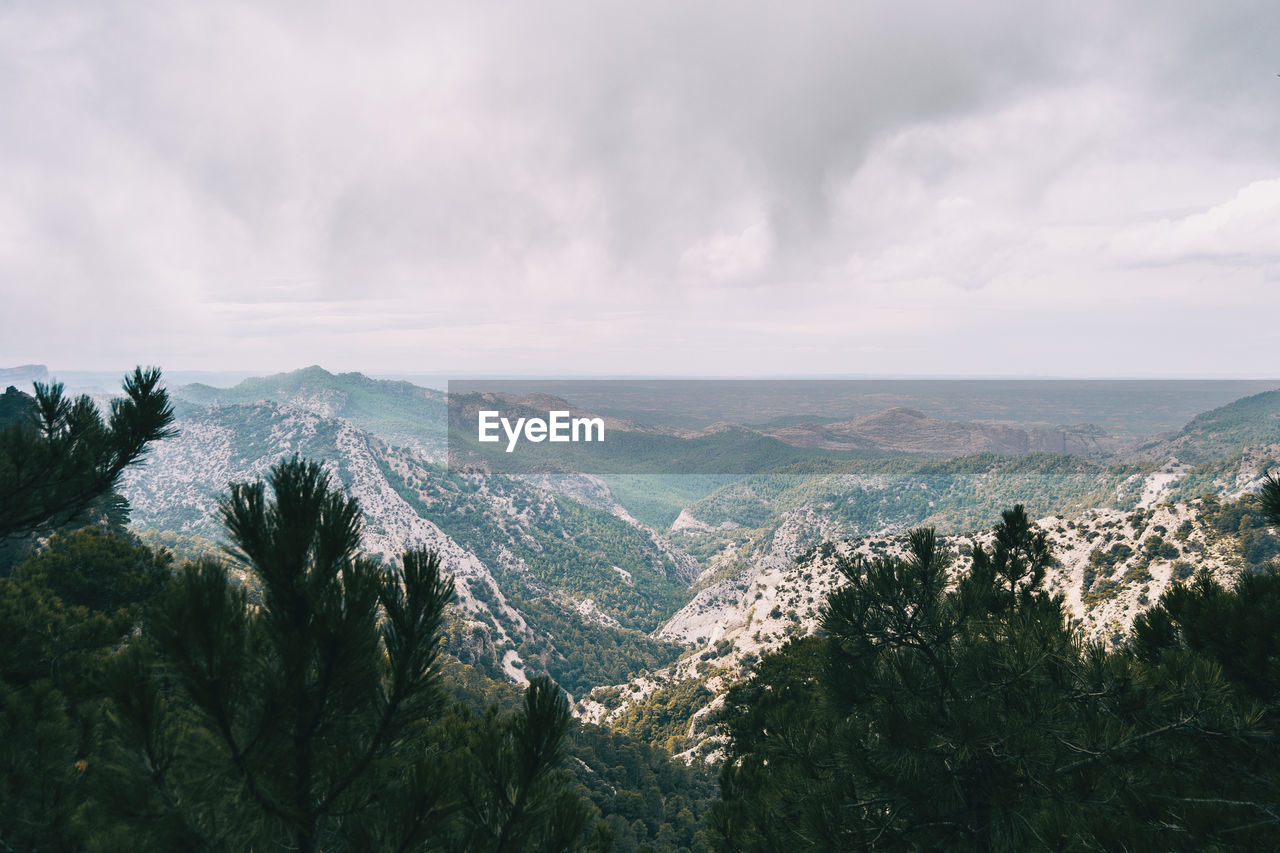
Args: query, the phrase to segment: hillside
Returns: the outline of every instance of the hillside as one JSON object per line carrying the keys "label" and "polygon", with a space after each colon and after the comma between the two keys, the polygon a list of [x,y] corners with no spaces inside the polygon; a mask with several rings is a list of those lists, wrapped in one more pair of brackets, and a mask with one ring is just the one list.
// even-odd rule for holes
{"label": "hillside", "polygon": [[1280,443],[1280,390],[1272,390],[1242,398],[1194,417],[1179,432],[1140,443],[1131,452],[1135,458],[1160,459],[1175,457],[1188,464],[1201,465],[1238,454],[1242,449],[1256,445]]}
{"label": "hillside", "polygon": [[1103,456],[1113,453],[1120,444],[1097,427],[1086,426],[1069,429],[1024,428],[1009,426],[941,420],[909,407],[895,407],[851,420],[822,424],[802,424],[780,428],[767,433],[793,446],[840,450],[873,449],[885,452],[942,457],[965,456],[979,453],[1020,454],[1043,452]]}
{"label": "hillside", "polygon": [[[486,446],[465,468],[441,464],[447,396],[408,385],[311,368],[222,390],[190,385],[180,391],[179,438],[159,444],[147,465],[129,473],[124,486],[137,525],[198,543],[217,538],[216,501],[228,482],[259,476],[281,456],[298,453],[324,461],[366,511],[366,547],[390,559],[411,544],[440,550],[458,581],[458,598],[448,631],[448,651],[492,676],[515,681],[547,671],[579,699],[577,713],[690,756],[715,754],[708,719],[719,695],[761,655],[793,636],[813,632],[824,598],[839,581],[829,565],[835,548],[868,556],[893,552],[908,527],[933,525],[948,538],[962,572],[966,555],[1002,510],[1021,502],[1048,530],[1060,562],[1049,585],[1063,595],[1086,636],[1113,641],[1164,588],[1202,565],[1225,577],[1255,568],[1273,555],[1275,546],[1240,505],[1200,497],[1211,490],[1229,498],[1251,491],[1280,455],[1280,391],[1256,395],[1198,416],[1177,432],[1124,447],[1093,428],[1058,429],[952,421],[900,406],[837,421],[750,428],[720,422],[692,427],[648,424],[613,416],[610,466],[591,456],[549,453],[543,444],[528,469],[516,474],[485,463]],[[538,411],[575,402],[555,397],[460,397],[462,412],[492,401]]]}
{"label": "hillside", "polygon": [[179,437],[160,443],[146,464],[130,471],[122,484],[137,526],[217,539],[216,503],[229,482],[260,477],[278,458],[295,453],[321,460],[363,506],[366,549],[391,560],[408,547],[425,546],[440,551],[458,582],[458,621],[451,631],[454,653],[492,673],[519,679],[525,667],[549,672],[574,693],[671,660],[679,649],[645,635],[684,603],[686,582],[697,572],[694,561],[633,520],[537,485],[498,476],[451,472],[411,450],[395,447],[343,420],[272,402],[207,407],[187,405],[177,423]]}
{"label": "hillside", "polygon": [[176,388],[173,393],[177,400],[204,406],[271,401],[326,417],[342,418],[392,444],[410,446],[439,457],[443,454],[446,437],[446,403],[444,393],[402,381],[375,380],[358,373],[332,374],[317,365],[288,373],[246,379],[234,387],[223,389],[195,383]]}
{"label": "hillside", "polygon": [[[872,558],[904,552],[905,533],[860,537],[802,550],[787,524],[775,535],[772,548],[755,563],[755,572],[726,579],[704,590],[662,626],[657,635],[692,647],[674,665],[619,685],[598,689],[577,704],[582,717],[641,736],[663,735],[658,741],[687,758],[714,760],[719,740],[709,720],[728,686],[746,675],[759,658],[791,638],[815,633],[827,596],[844,582],[833,563],[836,553]],[[1084,638],[1111,643],[1121,642],[1137,615],[1172,583],[1188,580],[1195,571],[1206,569],[1225,582],[1244,572],[1257,571],[1280,556],[1280,538],[1263,528],[1254,498],[1228,503],[1206,500],[1134,510],[1093,509],[1072,518],[1051,516],[1040,519],[1058,563],[1045,580],[1048,591],[1062,595]],[[990,532],[977,531],[947,537],[944,542],[954,555],[953,575],[966,571],[974,545],[990,546]]]}

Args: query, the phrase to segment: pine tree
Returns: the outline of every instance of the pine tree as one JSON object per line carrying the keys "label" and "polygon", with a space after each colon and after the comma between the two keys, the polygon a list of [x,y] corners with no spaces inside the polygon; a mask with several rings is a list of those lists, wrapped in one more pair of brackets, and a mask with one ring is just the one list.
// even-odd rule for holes
{"label": "pine tree", "polygon": [[[116,665],[111,686],[127,750],[115,771],[125,771],[130,757],[147,768],[152,795],[120,803],[122,815],[143,819],[150,811],[166,818],[155,825],[166,837],[150,839],[158,846],[180,842],[214,849],[278,845],[307,852],[371,830],[367,822],[403,805],[389,802],[388,792],[411,788],[421,796],[411,806],[407,828],[431,813],[440,792],[423,735],[444,704],[435,675],[440,620],[453,589],[434,554],[407,552],[399,569],[389,572],[359,553],[361,520],[357,503],[335,489],[317,464],[294,459],[275,466],[269,474],[270,500],[263,482],[234,484],[219,508],[236,556],[248,572],[244,583],[233,583],[224,564],[208,560],[184,566],[148,628],[148,644],[137,643]],[[260,584],[261,606],[249,605],[249,585]]]}
{"label": "pine tree", "polygon": [[1273,527],[1280,527],[1280,481],[1274,473],[1269,473],[1264,480],[1260,493],[1263,513],[1267,523]]}
{"label": "pine tree", "polygon": [[62,384],[35,383],[34,399],[10,389],[4,396],[3,417],[0,421],[0,542],[38,530],[56,528],[76,518],[96,500],[111,492],[125,468],[142,458],[151,442],[172,436],[173,411],[156,368],[138,368],[123,381],[124,397],[113,400],[106,423],[89,397],[84,394],[73,400],[64,397]]}
{"label": "pine tree", "polygon": [[73,849],[72,819],[85,798],[85,769],[97,761],[92,748],[100,721],[103,696],[98,676],[107,660],[136,627],[146,607],[168,583],[170,558],[166,552],[156,553],[125,538],[91,528],[52,536],[44,548],[17,566],[10,577],[0,578],[0,804],[0,849]]}
{"label": "pine tree", "polygon": [[[971,568],[951,581],[949,554],[931,529],[911,531],[905,557],[836,560],[848,583],[828,598],[816,651],[823,664],[816,677],[797,643],[763,660],[752,680],[730,692],[723,721],[732,741],[711,823],[715,845],[721,850],[910,848],[991,850],[1044,848],[1161,849],[1258,844],[1275,830],[1276,739],[1251,702],[1223,679],[1219,663],[1174,642],[1163,646],[1138,634],[1134,650],[1083,643],[1066,621],[1062,598],[1048,595],[1042,582],[1052,558],[1044,536],[1017,506],[1001,516],[990,551],[976,547]],[[1245,670],[1269,671],[1270,641],[1236,641]],[[1252,631],[1250,592],[1228,608],[1229,617],[1212,621],[1218,636],[1235,624]],[[1156,639],[1186,637],[1177,613],[1169,613]]]}
{"label": "pine tree", "polygon": [[454,588],[435,553],[411,549],[389,570],[360,552],[361,516],[357,502],[335,487],[317,464],[294,458],[272,467],[266,482],[233,484],[220,511],[243,578],[234,577],[225,564],[208,560],[186,564],[160,602],[143,635],[118,656],[107,678],[116,726],[93,781],[97,794],[81,814],[83,832],[101,849],[250,849],[335,850],[518,849],[526,842],[547,850],[572,849],[581,835],[587,814],[576,789],[557,771],[570,715],[556,685],[537,679],[527,689],[523,712],[502,720],[494,713],[480,721],[463,706],[448,707],[438,665],[442,619]]}
{"label": "pine tree", "polygon": [[567,702],[559,688],[548,678],[540,675],[529,682],[521,712],[501,718],[492,710],[482,726],[472,726],[468,746],[470,770],[461,781],[462,831],[459,848],[468,851],[502,853],[530,850],[573,850],[587,825],[589,813],[568,773],[559,768],[565,756],[565,738],[572,721]]}

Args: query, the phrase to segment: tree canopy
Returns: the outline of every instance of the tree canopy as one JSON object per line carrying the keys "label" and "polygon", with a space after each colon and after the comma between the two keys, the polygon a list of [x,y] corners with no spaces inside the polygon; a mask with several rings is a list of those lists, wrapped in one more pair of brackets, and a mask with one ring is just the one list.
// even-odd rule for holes
{"label": "tree canopy", "polygon": [[318,464],[294,457],[272,467],[265,481],[232,484],[220,507],[232,559],[190,561],[171,575],[168,556],[95,529],[59,534],[0,584],[0,785],[8,806],[0,813],[0,847],[111,850],[560,850],[580,847],[593,809],[563,765],[571,720],[565,695],[547,677],[532,678],[518,709],[478,714],[448,695],[440,666],[441,625],[454,587],[436,553],[410,549],[391,567],[361,553],[362,513]]}
{"label": "tree canopy", "polygon": [[1191,849],[1264,846],[1280,826],[1277,798],[1276,656],[1280,616],[1280,576],[1247,577],[1232,591],[1203,578],[1190,588],[1173,587],[1121,648],[1082,641],[1065,617],[1063,600],[1041,588],[1051,556],[1041,534],[1018,506],[1002,515],[990,553],[977,548],[969,572],[949,573],[952,556],[931,528],[912,531],[906,556],[867,560],[837,557],[847,584],[829,596],[823,619],[824,636],[797,641],[761,661],[752,678],[730,690],[723,717],[732,745],[721,777],[722,797],[710,816],[714,847],[725,850],[925,848],[992,850],[1041,849]]}
{"label": "tree canopy", "polygon": [[0,540],[60,526],[79,516],[91,503],[113,489],[124,469],[140,459],[151,442],[172,436],[173,411],[158,368],[136,369],[123,383],[124,397],[112,400],[106,422],[87,394],[71,399],[64,396],[62,383],[34,383],[34,398],[9,388],[0,400]]}
{"label": "tree canopy", "polygon": [[207,559],[184,566],[160,601],[139,642],[117,657],[106,679],[114,723],[112,751],[100,770],[114,794],[99,801],[96,819],[117,825],[121,837],[159,848],[240,849],[277,846],[299,850],[516,850],[532,839],[540,849],[565,849],[575,844],[587,819],[586,807],[558,768],[570,719],[566,702],[556,685],[542,678],[530,683],[521,712],[477,718],[447,702],[438,665],[441,623],[454,588],[435,553],[410,549],[391,569],[360,553],[361,515],[356,501],[334,486],[318,464],[295,458],[272,467],[266,482],[233,484],[220,509],[233,554],[260,589],[261,605],[250,605],[245,584],[234,580],[225,564]]}

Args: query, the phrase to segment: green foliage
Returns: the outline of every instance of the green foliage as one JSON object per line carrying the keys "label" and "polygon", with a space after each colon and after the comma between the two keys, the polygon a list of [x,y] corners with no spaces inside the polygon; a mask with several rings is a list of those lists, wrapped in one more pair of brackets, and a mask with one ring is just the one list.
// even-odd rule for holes
{"label": "green foliage", "polygon": [[[421,477],[408,476],[384,464],[383,473],[408,503],[493,567],[501,567],[515,557],[525,561],[543,585],[581,597],[592,597],[602,609],[626,626],[650,632],[684,602],[683,585],[673,579],[674,566],[646,534],[608,512],[560,496],[552,497],[519,481],[499,475],[485,477],[440,469],[423,470]],[[493,501],[510,501],[520,512],[516,516],[492,511],[489,503]],[[615,567],[631,574],[628,584]]]}
{"label": "green foliage", "polygon": [[824,699],[822,685],[825,679],[824,641],[813,637],[792,640],[758,663],[751,678],[730,688],[720,718],[730,741],[729,755],[721,775],[721,800],[714,804],[707,820],[715,849],[788,850],[798,844],[812,847],[810,827],[823,825],[828,804],[838,800],[846,783],[836,762],[838,717]]}
{"label": "green foliage", "polygon": [[356,502],[332,487],[318,465],[294,459],[273,467],[268,483],[234,483],[220,510],[236,555],[261,584],[262,606],[253,608],[220,562],[187,563],[166,592],[142,635],[116,656],[104,674],[114,725],[88,775],[94,794],[79,811],[79,829],[101,849],[245,849],[281,846],[299,850],[518,849],[527,843],[545,850],[575,847],[588,815],[573,787],[559,770],[569,718],[564,698],[550,681],[534,679],[519,713],[479,717],[462,705],[449,706],[438,666],[441,620],[452,589],[436,554],[408,551],[397,568],[386,569],[359,553],[361,518]]}
{"label": "green foliage", "polygon": [[[587,849],[634,851],[643,844],[657,851],[706,850],[701,831],[704,813],[715,796],[714,772],[704,764],[687,767],[660,748],[628,734],[589,724],[574,724],[567,735],[567,767],[593,806],[587,834]],[[442,675],[450,694],[464,703],[473,713],[484,714],[487,707],[495,705],[494,716],[519,712],[523,701],[521,692],[509,682],[490,679],[479,670],[443,658]]]}
{"label": "green foliage", "polygon": [[686,738],[690,722],[694,714],[706,706],[713,697],[701,678],[671,682],[657,689],[643,701],[631,705],[616,724],[616,728],[640,741],[658,745],[670,752],[679,752],[687,747]]}
{"label": "green foliage", "polygon": [[[729,850],[904,848],[908,849],[1179,848],[1262,844],[1275,833],[1275,733],[1261,723],[1251,701],[1221,676],[1220,665],[1190,648],[1140,639],[1138,652],[1081,643],[1066,623],[1061,597],[1050,597],[1040,586],[1052,555],[1019,506],[1003,515],[991,554],[975,549],[973,564],[955,587],[947,587],[949,555],[930,529],[913,531],[907,557],[838,561],[848,584],[830,595],[822,624],[827,636],[800,641],[761,661],[752,680],[730,691],[723,721],[732,742],[721,780],[722,800],[712,811],[713,847]],[[1265,672],[1272,654],[1269,642],[1252,641],[1240,667]],[[1256,628],[1271,637],[1278,623],[1267,607]],[[1239,594],[1236,606],[1248,608],[1258,590]],[[1240,773],[1222,774],[1224,755]],[[1218,623],[1219,635],[1240,613]],[[1160,638],[1181,636],[1170,628]]]}
{"label": "green foliage", "polygon": [[[172,558],[167,551],[153,551],[122,536],[105,533],[96,527],[54,535],[45,547],[14,569],[13,576],[16,580],[30,582],[59,597],[64,604],[106,613],[129,608],[154,599],[170,578]],[[141,612],[134,612],[135,619],[141,616]]]}
{"label": "green foliage", "polygon": [[[676,644],[653,640],[646,635],[685,603],[687,594],[670,558],[644,533],[608,512],[538,490],[521,481],[499,475],[485,476],[436,468],[400,471],[384,463],[382,472],[408,504],[490,565],[506,596],[538,633],[519,650],[525,662],[535,662],[574,695],[584,694],[597,685],[618,683],[638,671],[658,668],[674,660],[682,649]],[[601,610],[618,620],[620,628],[588,623],[546,593],[548,589],[596,602]],[[471,585],[472,593],[483,600],[489,594],[480,583]],[[516,514],[493,510],[493,504],[508,502]],[[509,633],[518,637],[522,632],[512,627]],[[630,576],[629,584],[618,568]]]}
{"label": "green foliage", "polygon": [[1159,534],[1153,534],[1143,541],[1143,554],[1151,559],[1164,560],[1173,560],[1178,558],[1181,553],[1180,549],[1172,543],[1168,542]]}
{"label": "green foliage", "polygon": [[168,579],[168,554],[156,554],[123,538],[91,529],[52,536],[44,550],[19,565],[11,577],[0,579],[0,802],[0,842],[14,849],[64,848],[68,843],[68,830],[86,795],[86,769],[97,762],[93,746],[100,728],[102,697],[100,675],[115,648],[133,631],[140,616]]}
{"label": "green foliage", "polygon": [[[441,782],[425,777],[403,747],[414,745],[426,755],[425,726],[438,716],[443,701],[433,671],[441,612],[452,591],[434,555],[411,551],[393,575],[358,554],[360,521],[357,504],[332,488],[318,466],[294,460],[273,468],[270,484],[275,500],[268,501],[263,483],[234,484],[220,511],[239,558],[261,578],[264,608],[251,611],[241,590],[229,583],[226,566],[210,561],[186,564],[149,625],[149,637],[121,657],[108,675],[120,742],[113,770],[120,773],[139,760],[153,771],[130,789],[152,792],[148,800],[133,795],[115,812],[123,816],[159,815],[150,847],[196,838],[202,846],[251,846],[276,842],[307,851],[371,830],[338,817],[357,808],[389,825],[403,808],[418,819],[437,810]],[[370,804],[374,789],[413,790],[410,803]],[[234,825],[226,818],[236,810],[241,816]]]}
{"label": "green foliage", "polygon": [[598,812],[596,823],[603,825],[614,846],[600,842],[595,849],[636,850],[644,844],[654,851],[705,851],[706,847],[702,829],[704,816],[715,795],[714,773],[704,764],[685,765],[672,759],[669,753],[640,739],[596,726],[583,725],[576,728],[572,736],[571,753],[577,761],[571,762],[578,780]]}
{"label": "green foliage", "polygon": [[526,692],[522,712],[501,717],[493,710],[486,716],[486,726],[473,726],[467,744],[471,770],[459,780],[462,815],[461,849],[472,851],[564,850],[575,847],[590,818],[568,771],[557,769],[566,756],[565,739],[572,721],[564,695],[548,678],[533,678]]}
{"label": "green foliage", "polygon": [[1090,552],[1089,565],[1095,569],[1109,571],[1132,556],[1134,552],[1132,548],[1123,542],[1119,542],[1112,545],[1108,550],[1094,549]]}
{"label": "green foliage", "polygon": [[520,647],[521,656],[527,661],[536,661],[573,695],[583,695],[599,684],[617,684],[640,672],[656,670],[674,661],[684,649],[676,643],[655,640],[638,631],[590,624],[554,603],[510,584],[508,599],[545,633]]}
{"label": "green foliage", "polygon": [[222,546],[212,540],[198,535],[181,533],[167,530],[143,529],[136,532],[138,540],[152,550],[163,549],[173,554],[178,563],[190,561],[211,560],[216,562],[227,560],[227,556]]}
{"label": "green foliage", "polygon": [[1280,616],[1280,574],[1273,572],[1241,576],[1233,589],[1227,590],[1208,572],[1202,571],[1188,584],[1176,584],[1167,589],[1155,607],[1137,617],[1134,628],[1134,650],[1142,660],[1155,663],[1172,651],[1189,650],[1214,662],[1234,684],[1270,708],[1280,702]]}
{"label": "green foliage", "polygon": [[1264,516],[1269,524],[1273,526],[1280,526],[1280,481],[1275,474],[1268,474],[1265,478],[1259,494],[1260,507]]}
{"label": "green foliage", "polygon": [[66,524],[84,512],[95,500],[111,491],[125,468],[139,459],[152,441],[171,436],[172,409],[160,381],[159,369],[137,370],[123,382],[125,397],[113,400],[106,423],[86,394],[73,400],[63,397],[63,385],[36,383],[34,400],[22,405],[6,394],[9,421],[0,425],[0,540]]}
{"label": "green foliage", "polygon": [[[701,819],[712,794],[709,774],[673,763],[667,754],[620,733],[571,725],[564,697],[550,682],[536,677],[525,693],[435,653],[444,581],[431,555],[411,551],[393,575],[374,568],[353,550],[359,527],[353,503],[331,488],[315,466],[289,462],[272,473],[274,502],[260,484],[234,486],[223,507],[235,544],[262,593],[256,608],[222,563],[196,560],[167,585],[169,556],[95,530],[59,535],[0,585],[0,815],[0,842],[16,849],[245,849],[275,838],[303,848],[309,836],[328,849],[556,850],[595,844],[597,849],[702,850]],[[299,797],[302,767],[308,768],[312,795]],[[141,635],[134,631],[144,612],[150,614]]]}
{"label": "green foliage", "polygon": [[1275,501],[1276,487],[1274,478],[1268,476],[1260,493],[1245,495],[1232,502],[1220,503],[1216,501],[1206,502],[1201,513],[1201,520],[1207,528],[1222,536],[1234,538],[1236,545],[1246,565],[1257,568],[1280,554],[1280,538],[1267,529],[1268,512],[1272,512],[1268,501]]}

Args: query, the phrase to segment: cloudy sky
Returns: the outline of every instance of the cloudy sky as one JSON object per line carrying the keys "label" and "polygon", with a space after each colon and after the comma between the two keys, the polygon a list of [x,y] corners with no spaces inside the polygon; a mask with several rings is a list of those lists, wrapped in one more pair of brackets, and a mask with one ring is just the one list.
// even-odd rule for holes
{"label": "cloudy sky", "polygon": [[57,3],[15,1],[0,5],[0,366],[37,361],[61,369],[289,369],[317,362],[331,369],[442,374],[1280,376],[1280,5],[1273,2],[1047,3],[1003,2],[645,2]]}

